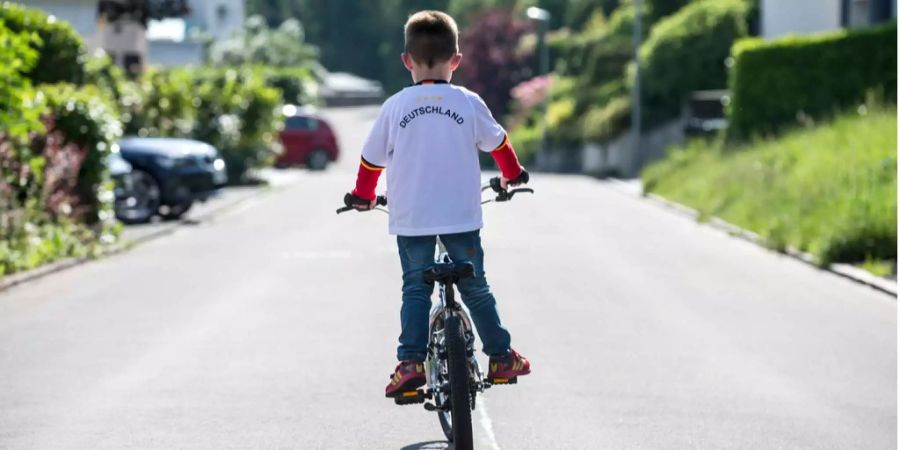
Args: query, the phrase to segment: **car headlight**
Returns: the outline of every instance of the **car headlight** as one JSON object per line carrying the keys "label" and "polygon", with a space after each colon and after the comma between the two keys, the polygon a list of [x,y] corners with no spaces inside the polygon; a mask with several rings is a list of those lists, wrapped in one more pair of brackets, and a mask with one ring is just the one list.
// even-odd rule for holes
{"label": "car headlight", "polygon": [[224,170],[225,168],[225,162],[221,158],[217,158],[213,163],[213,165],[214,169],[219,170]]}

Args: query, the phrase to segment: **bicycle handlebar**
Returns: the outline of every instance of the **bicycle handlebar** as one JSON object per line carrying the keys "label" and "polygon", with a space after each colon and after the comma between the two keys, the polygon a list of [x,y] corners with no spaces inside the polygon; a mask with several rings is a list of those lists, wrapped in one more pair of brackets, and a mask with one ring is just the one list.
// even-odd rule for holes
{"label": "bicycle handlebar", "polygon": [[497,193],[497,197],[492,200],[487,200],[481,203],[483,204],[491,201],[500,202],[510,201],[516,193],[534,193],[534,190],[530,188],[517,188],[510,190],[502,188],[500,177],[492,177],[487,184],[482,185],[482,192],[488,189],[491,189]]}
{"label": "bicycle handlebar", "polygon": [[[534,189],[526,188],[502,189],[500,177],[493,177],[481,187],[481,192],[490,189],[497,193],[496,198],[483,201],[482,204],[492,202],[502,202],[511,201],[516,193],[534,193]],[[352,210],[356,210],[362,212],[370,210],[368,209],[358,209],[350,202],[349,195],[345,199],[345,206],[337,209],[335,213],[340,214]],[[377,206],[387,206],[388,202],[386,196],[376,196],[376,208],[371,208],[387,212],[388,211],[382,208],[377,208]]]}

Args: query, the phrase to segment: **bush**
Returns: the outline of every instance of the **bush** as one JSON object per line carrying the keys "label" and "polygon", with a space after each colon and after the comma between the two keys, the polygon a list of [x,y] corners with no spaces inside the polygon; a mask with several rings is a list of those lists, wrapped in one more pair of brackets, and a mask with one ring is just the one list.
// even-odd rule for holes
{"label": "bush", "polygon": [[265,74],[267,84],[280,90],[282,94],[282,102],[286,104],[302,105],[318,103],[318,89],[319,81],[310,67],[298,66],[300,67],[288,67],[278,68],[272,67],[260,68]]}
{"label": "bush", "polygon": [[[0,80],[4,80],[0,85],[0,137],[23,139],[27,137],[28,133],[41,127],[39,120],[40,108],[31,108],[29,104],[32,100],[33,93],[30,81],[23,75],[33,68],[38,56],[37,52],[30,46],[31,38],[28,34],[20,32],[12,32],[0,19]],[[4,169],[3,174],[10,173]]]}
{"label": "bush", "polygon": [[556,51],[561,54],[557,72],[576,80],[570,89],[554,89],[554,97],[575,97],[574,109],[566,121],[562,121],[551,130],[551,137],[553,141],[571,144],[585,141],[603,141],[615,136],[627,129],[630,120],[627,110],[624,117],[620,114],[621,98],[629,95],[625,82],[626,67],[632,56],[632,38],[635,9],[632,4],[625,4],[615,10],[608,22],[599,10],[582,32],[576,35],[567,37],[555,43]]}
{"label": "bush", "polygon": [[[528,166],[534,159],[534,157],[540,149],[542,136],[542,132],[539,123],[531,123],[519,126],[509,132],[509,140],[515,149],[520,161],[523,165]],[[493,162],[489,158],[482,158],[489,161],[492,168]]]}
{"label": "bush", "polygon": [[123,95],[119,100],[126,135],[133,135],[143,137],[191,137],[196,124],[196,110],[200,100],[194,98],[193,80],[190,72],[179,71],[153,70],[133,82],[124,84]]}
{"label": "bush", "polygon": [[277,154],[275,139],[277,131],[281,126],[281,94],[277,89],[267,86],[265,78],[251,68],[219,70],[207,67],[188,72],[192,80],[191,94],[196,108],[196,121],[190,137],[209,143],[218,149],[227,165],[230,180],[237,182],[243,180],[248,170],[271,164]]}
{"label": "bush", "polygon": [[89,224],[97,223],[111,225],[115,220],[112,209],[113,197],[108,168],[106,160],[114,145],[122,134],[121,122],[115,107],[107,102],[95,87],[78,88],[67,84],[41,86],[41,91],[46,98],[50,110],[48,118],[50,134],[58,134],[64,144],[74,144],[80,153],[80,163],[67,169],[70,173],[77,174],[77,182],[65,184],[73,190],[72,216]]}
{"label": "bush", "polygon": [[882,260],[897,261],[897,110],[869,107],[863,117],[857,113],[841,116],[834,122],[811,129],[795,131],[780,138],[742,145],[721,140],[713,144],[697,141],[670,152],[668,158],[644,171],[645,190],[697,208],[707,217],[716,216],[757,233],[773,248],[782,249],[789,245],[809,252],[823,265],[838,262],[857,263]]}
{"label": "bush", "polygon": [[85,59],[85,84],[96,87],[105,97],[111,103],[118,106],[124,101],[123,98],[129,94],[128,89],[128,81],[122,68],[114,63],[110,57],[102,50],[97,50],[94,54],[88,55]]}
{"label": "bush", "polygon": [[679,11],[683,7],[693,0],[647,0],[648,6],[647,23],[652,24],[663,18],[671,15]]}
{"label": "bush", "polygon": [[790,37],[769,42],[751,38],[739,42],[733,47],[734,66],[731,77],[732,102],[729,111],[731,124],[729,134],[734,137],[745,138],[760,134],[772,134],[798,122],[798,120],[828,118],[842,109],[863,103],[869,92],[875,92],[889,102],[896,102],[897,66],[897,27],[896,23],[862,30],[842,31],[809,37]]}
{"label": "bush", "polygon": [[104,101],[99,92],[92,88],[80,89],[66,84],[42,87],[28,108],[46,112],[43,116],[44,125],[29,130],[28,139],[17,139],[10,135],[0,135],[0,166],[4,175],[0,183],[0,275],[37,266],[63,257],[93,255],[103,245],[114,241],[119,230],[112,211],[113,194],[105,160],[120,132],[120,124],[115,109]]}
{"label": "bush", "polygon": [[593,142],[603,142],[611,140],[618,136],[623,130],[627,129],[630,124],[631,104],[631,98],[628,96],[619,96],[611,99],[603,104],[602,107],[591,109],[584,118],[583,127],[583,136],[586,141]]}
{"label": "bush", "polygon": [[683,100],[689,92],[696,90],[725,88],[727,84],[727,69],[725,63],[730,53],[732,43],[737,39],[746,36],[748,6],[744,0],[700,0],[690,4],[673,15],[663,19],[652,29],[649,37],[640,50],[640,62],[642,73],[642,101],[646,119],[651,126],[679,115]]}
{"label": "bush", "polygon": [[84,60],[86,53],[86,48],[81,38],[70,24],[37,10],[23,7],[13,3],[3,1],[0,5],[0,21],[4,22],[8,28],[14,32],[34,33],[39,38],[32,41],[32,45],[40,54],[35,66],[25,74],[36,84],[66,82],[78,84],[83,83],[85,78]]}

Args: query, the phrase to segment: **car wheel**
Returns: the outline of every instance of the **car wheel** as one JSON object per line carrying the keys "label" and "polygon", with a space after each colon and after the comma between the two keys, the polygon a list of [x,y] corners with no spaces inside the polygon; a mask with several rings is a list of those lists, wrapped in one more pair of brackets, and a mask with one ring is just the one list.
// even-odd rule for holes
{"label": "car wheel", "polygon": [[320,171],[325,169],[329,161],[329,156],[325,150],[318,149],[313,151],[307,158],[307,165],[308,169],[315,171]]}
{"label": "car wheel", "polygon": [[149,221],[158,210],[160,203],[160,188],[158,182],[147,172],[140,170],[133,170],[130,175],[131,180],[128,184],[128,188],[123,190],[122,196],[121,200],[116,202],[116,216],[122,221],[126,223],[145,223]]}
{"label": "car wheel", "polygon": [[163,219],[168,220],[176,220],[181,218],[193,205],[193,201],[188,200],[174,205],[165,205],[160,208],[160,215]]}

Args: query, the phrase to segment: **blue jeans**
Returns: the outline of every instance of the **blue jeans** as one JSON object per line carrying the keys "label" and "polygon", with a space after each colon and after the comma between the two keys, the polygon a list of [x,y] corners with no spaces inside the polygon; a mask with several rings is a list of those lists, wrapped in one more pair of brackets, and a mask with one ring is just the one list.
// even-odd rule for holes
{"label": "blue jeans", "polygon": [[[424,361],[427,351],[430,307],[434,285],[425,282],[424,271],[434,264],[436,236],[397,236],[403,278],[400,344],[397,351],[398,361]],[[471,317],[483,343],[483,351],[490,356],[507,354],[510,349],[510,335],[500,322],[495,300],[486,281],[483,266],[483,253],[479,230],[469,232],[440,235],[451,259],[455,262],[469,261],[475,266],[475,276],[461,281],[456,285],[463,302],[471,313]]]}

